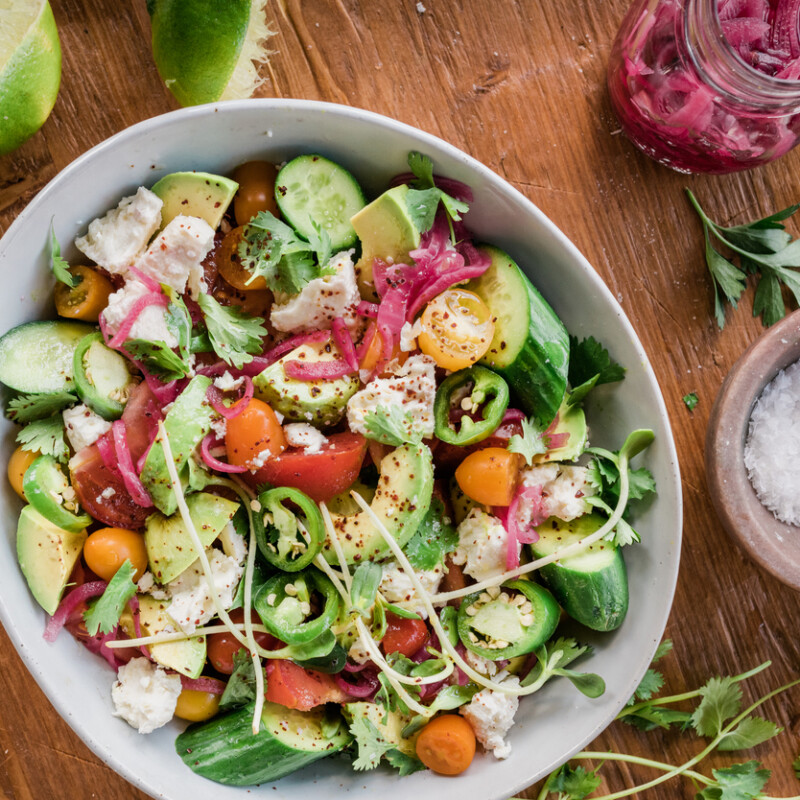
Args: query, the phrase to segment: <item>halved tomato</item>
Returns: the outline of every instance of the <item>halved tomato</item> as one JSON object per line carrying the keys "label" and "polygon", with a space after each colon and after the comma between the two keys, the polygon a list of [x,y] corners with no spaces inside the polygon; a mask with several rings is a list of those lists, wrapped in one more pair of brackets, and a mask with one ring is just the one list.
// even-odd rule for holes
{"label": "halved tomato", "polygon": [[299,489],[318,502],[326,501],[350,487],[358,477],[367,448],[367,439],[359,434],[345,432],[329,435],[327,444],[322,447],[319,453],[306,454],[302,448],[290,448],[268,461],[256,472],[243,475],[251,485],[257,486],[267,483],[278,486],[287,486]]}
{"label": "halved tomato", "polygon": [[349,695],[341,689],[331,675],[305,669],[289,661],[281,660],[269,660],[266,665],[267,679],[267,688],[265,699],[292,709],[305,711],[328,702],[341,703],[351,699]]}
{"label": "halved tomato", "polygon": [[162,419],[161,406],[146,382],[142,381],[132,390],[122,415],[122,420],[125,424],[127,443],[135,466],[154,439],[157,432],[158,421]]}
{"label": "halved tomato", "polygon": [[426,623],[423,619],[406,618],[400,617],[391,612],[386,612],[387,629],[381,643],[384,651],[387,655],[396,652],[408,657],[416,654],[429,638],[429,631]]}

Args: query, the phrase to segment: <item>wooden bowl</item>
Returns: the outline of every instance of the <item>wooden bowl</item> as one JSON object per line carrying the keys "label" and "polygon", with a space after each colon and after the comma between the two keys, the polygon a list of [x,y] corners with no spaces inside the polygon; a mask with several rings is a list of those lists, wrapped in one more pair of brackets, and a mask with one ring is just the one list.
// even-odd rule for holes
{"label": "wooden bowl", "polygon": [[796,311],[772,327],[746,350],[733,367],[720,388],[708,425],[705,454],[707,481],[717,515],[731,537],[742,546],[757,563],[787,585],[800,591],[800,527],[782,522],[760,502],[749,479],[744,462],[744,450],[751,412],[766,385],[782,370],[800,359],[800,311]]}

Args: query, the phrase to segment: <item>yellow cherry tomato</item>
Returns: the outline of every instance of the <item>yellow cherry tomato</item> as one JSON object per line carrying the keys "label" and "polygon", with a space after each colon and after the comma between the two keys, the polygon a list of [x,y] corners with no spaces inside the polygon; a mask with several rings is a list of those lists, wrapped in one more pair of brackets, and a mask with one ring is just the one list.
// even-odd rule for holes
{"label": "yellow cherry tomato", "polygon": [[126,560],[130,560],[135,570],[134,580],[138,581],[147,569],[148,559],[143,535],[135,531],[119,528],[108,527],[100,529],[89,535],[84,545],[83,555],[88,567],[103,580],[109,581]]}
{"label": "yellow cherry tomato", "polygon": [[239,246],[243,238],[244,226],[239,226],[226,234],[216,253],[216,261],[220,276],[238,291],[247,292],[266,289],[266,282],[263,276],[253,277],[252,273],[243,266],[239,254]]}
{"label": "yellow cherry tomato", "polygon": [[99,313],[108,305],[108,297],[114,290],[110,281],[96,270],[90,267],[78,265],[70,268],[70,272],[76,280],[76,286],[71,288],[62,282],[57,283],[55,290],[55,303],[57,312],[60,316],[68,318],[94,322],[98,321]]}
{"label": "yellow cherry tomato", "polygon": [[182,719],[194,722],[199,722],[207,720],[214,716],[219,711],[220,696],[207,692],[187,689],[183,689],[178,698],[174,715]]}
{"label": "yellow cherry tomato", "polygon": [[251,161],[240,165],[234,172],[233,179],[240,185],[234,200],[234,213],[238,225],[246,225],[259,211],[269,211],[277,217],[279,213],[275,197],[275,180],[277,176],[277,168],[270,163],[262,161]]}
{"label": "yellow cherry tomato", "polygon": [[519,482],[521,466],[524,460],[520,455],[499,447],[488,447],[470,454],[464,459],[456,470],[455,477],[460,488],[468,497],[480,504],[492,506],[509,506]]}
{"label": "yellow cherry tomato", "polygon": [[17,494],[24,500],[26,500],[23,490],[23,483],[24,475],[28,468],[40,454],[38,451],[33,451],[23,450],[21,444],[13,452],[10,458],[7,467],[7,472],[9,483]]}
{"label": "yellow cherry tomato", "polygon": [[489,308],[478,295],[460,288],[451,288],[440,294],[426,305],[421,318],[421,332],[417,341],[420,350],[434,359],[440,367],[454,371],[466,368],[478,361],[488,350],[494,335],[495,321]]}

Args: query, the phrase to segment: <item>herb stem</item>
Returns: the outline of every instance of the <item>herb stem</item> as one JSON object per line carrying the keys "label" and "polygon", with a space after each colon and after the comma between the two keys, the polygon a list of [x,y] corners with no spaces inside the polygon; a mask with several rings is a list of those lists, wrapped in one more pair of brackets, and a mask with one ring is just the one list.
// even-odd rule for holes
{"label": "herb stem", "polygon": [[[675,769],[674,765],[669,764],[626,754],[619,754],[611,752],[604,752],[582,751],[575,755],[572,759],[587,759],[596,760],[600,759],[608,761],[616,761],[635,764],[656,769],[667,772]],[[682,774],[697,781],[706,785],[713,784],[713,780],[693,770],[684,770]]]}

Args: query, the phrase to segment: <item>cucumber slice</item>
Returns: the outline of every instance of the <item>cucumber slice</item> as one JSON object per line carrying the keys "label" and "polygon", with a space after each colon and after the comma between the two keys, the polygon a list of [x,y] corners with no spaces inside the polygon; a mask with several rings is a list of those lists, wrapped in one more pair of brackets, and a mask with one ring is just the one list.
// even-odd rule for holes
{"label": "cucumber slice", "polygon": [[246,786],[275,781],[345,747],[352,740],[342,720],[330,721],[323,707],[306,712],[302,712],[266,702],[263,709],[259,734],[252,733],[253,703],[203,723],[192,725],[177,737],[175,745],[177,753],[194,772],[218,783],[236,786]]}
{"label": "cucumber slice", "polygon": [[102,334],[97,331],[84,337],[79,343],[73,355],[73,378],[76,392],[84,403],[106,420],[113,421],[121,416],[130,391],[136,383],[128,368],[128,363],[124,357],[105,345]]}
{"label": "cucumber slice", "polygon": [[82,323],[59,321],[37,321],[18,325],[0,338],[0,382],[21,393],[52,393],[71,389],[73,372],[73,356],[79,341],[94,329],[90,326]]}
{"label": "cucumber slice", "polygon": [[[621,550],[611,543],[602,540],[591,545],[581,554],[548,564],[539,571],[542,581],[546,584],[566,613],[576,621],[594,630],[611,632],[622,624],[628,609],[628,588],[627,573]],[[605,523],[605,517],[592,513],[568,522],[552,517],[537,528],[540,538],[531,548],[536,558],[545,557],[593,533]]]}
{"label": "cucumber slice", "polygon": [[328,233],[334,253],[352,246],[357,242],[357,235],[349,219],[367,204],[361,188],[352,175],[342,167],[319,155],[303,155],[292,160],[281,169],[276,178],[275,194],[277,204],[284,218],[301,236],[310,241],[316,233],[314,226],[319,225]]}
{"label": "cucumber slice", "polygon": [[566,393],[569,351],[568,333],[559,318],[512,259],[504,252],[494,247],[486,246],[481,248],[491,259],[491,266],[481,277],[470,282],[466,287],[480,296],[487,304],[496,318],[494,337],[488,351],[481,361],[504,377],[515,391],[525,411],[536,418],[540,425],[547,426],[554,418]]}

